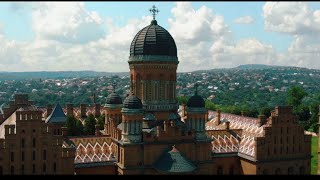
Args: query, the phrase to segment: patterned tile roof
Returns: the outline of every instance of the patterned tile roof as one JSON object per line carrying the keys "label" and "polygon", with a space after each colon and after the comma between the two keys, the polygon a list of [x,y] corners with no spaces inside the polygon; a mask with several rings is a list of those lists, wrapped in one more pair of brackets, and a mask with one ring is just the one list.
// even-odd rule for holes
{"label": "patterned tile roof", "polygon": [[191,172],[195,170],[196,168],[196,166],[189,160],[180,153],[178,149],[173,146],[171,150],[170,151],[166,151],[155,163],[154,165],[155,169],[156,169],[163,172],[176,173],[182,173]]}
{"label": "patterned tile roof", "polygon": [[108,162],[115,161],[114,153],[113,155],[112,148],[113,143],[112,141],[109,137],[103,136],[90,136],[88,137],[79,137],[69,138],[69,140],[73,142],[73,145],[76,149],[75,164],[84,163],[88,163],[105,162],[110,161]]}
{"label": "patterned tile roof", "polygon": [[[236,147],[238,147],[238,153],[244,154],[248,156],[255,157],[255,152],[256,144],[255,137],[260,137],[264,136],[263,128],[265,125],[260,126],[257,118],[254,118],[236,115],[225,113],[221,113],[221,118],[220,116],[221,121],[230,121],[230,129],[237,130],[242,130],[241,134],[237,133],[226,135],[222,133],[223,131],[219,134],[212,135],[213,141],[212,140],[213,148],[212,146],[213,152],[217,153],[236,152]],[[208,111],[208,121],[206,124],[206,131],[217,130],[221,130],[225,129],[223,124],[216,125],[217,121],[217,112],[213,111]]]}

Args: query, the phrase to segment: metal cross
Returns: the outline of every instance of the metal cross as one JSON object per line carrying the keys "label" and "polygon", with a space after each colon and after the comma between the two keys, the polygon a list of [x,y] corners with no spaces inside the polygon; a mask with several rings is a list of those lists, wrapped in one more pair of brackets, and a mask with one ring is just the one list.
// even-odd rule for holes
{"label": "metal cross", "polygon": [[155,17],[157,13],[158,15],[159,11],[154,4],[151,9],[150,7],[150,11],[149,9],[150,13],[152,13],[153,16],[153,20],[155,20]]}
{"label": "metal cross", "polygon": [[112,84],[113,90],[114,93],[116,88],[116,83],[115,82]]}

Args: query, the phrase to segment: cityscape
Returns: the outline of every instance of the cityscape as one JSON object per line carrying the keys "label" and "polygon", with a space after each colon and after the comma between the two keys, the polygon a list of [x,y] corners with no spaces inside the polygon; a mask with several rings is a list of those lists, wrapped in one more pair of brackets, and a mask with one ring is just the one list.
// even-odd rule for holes
{"label": "cityscape", "polygon": [[[125,4],[120,2],[30,3],[0,3],[0,8],[6,9],[6,13],[0,13],[0,47],[0,88],[0,175],[188,175],[316,175],[320,172],[318,152],[320,148],[318,141],[320,117],[320,63],[315,60],[319,55],[319,43],[312,36],[320,33],[316,26],[308,23],[320,24],[320,4],[308,2],[238,2],[234,4],[259,8],[263,11],[262,17],[251,14],[234,19],[234,15],[222,15],[225,7],[235,8],[228,2],[165,2],[153,3],[132,2]],[[22,13],[31,13],[33,35],[19,36],[19,29],[12,35],[10,23],[5,20],[2,28],[1,20],[11,11],[21,18]],[[113,17],[114,9],[106,12],[97,7],[103,6],[110,8],[121,7],[141,7],[137,14],[143,18],[127,21],[132,24],[123,25],[125,17],[133,13],[130,9],[120,17]],[[251,26],[252,34],[249,39],[238,39],[248,36],[246,28],[239,26]],[[110,34],[99,35],[103,23]],[[281,33],[293,34],[291,44]],[[308,17],[303,25],[294,19]],[[70,17],[71,26],[60,22]],[[264,31],[259,26],[261,17],[264,21]],[[291,18],[291,25],[281,15]],[[17,40],[9,40],[9,36],[16,36]],[[267,39],[260,34],[265,31]],[[75,10],[68,13],[67,8]],[[229,40],[238,42],[233,45]],[[301,13],[297,7],[303,7]],[[233,24],[228,24],[231,17]],[[48,23],[49,18],[54,25]],[[57,34],[60,29],[63,34]],[[170,12],[175,18],[171,19]]]}

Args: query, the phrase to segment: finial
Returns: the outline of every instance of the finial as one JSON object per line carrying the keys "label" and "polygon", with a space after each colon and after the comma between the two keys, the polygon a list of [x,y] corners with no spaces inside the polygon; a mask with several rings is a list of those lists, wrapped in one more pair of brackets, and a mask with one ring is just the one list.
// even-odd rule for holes
{"label": "finial", "polygon": [[152,12],[153,20],[155,20],[155,17],[157,13],[158,15],[159,11],[154,4],[151,9],[150,7],[150,10],[149,10],[151,14]]}
{"label": "finial", "polygon": [[112,84],[113,90],[114,93],[116,88],[116,83],[115,82]]}
{"label": "finial", "polygon": [[198,92],[198,83],[195,83],[195,95],[199,94],[198,93],[197,90]]}

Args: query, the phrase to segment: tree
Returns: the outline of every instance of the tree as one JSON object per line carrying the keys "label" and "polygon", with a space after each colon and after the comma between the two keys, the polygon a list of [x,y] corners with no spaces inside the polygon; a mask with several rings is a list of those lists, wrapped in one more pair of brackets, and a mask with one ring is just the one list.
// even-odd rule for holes
{"label": "tree", "polygon": [[100,116],[96,119],[98,119],[98,122],[97,122],[99,126],[99,129],[102,130],[104,129],[105,120],[105,116],[103,115],[101,116]]}
{"label": "tree", "polygon": [[68,116],[66,121],[67,133],[69,136],[75,136],[77,132],[76,131],[76,121],[77,121],[75,117],[73,116]]}
{"label": "tree", "polygon": [[85,119],[84,130],[85,134],[88,135],[94,135],[95,133],[95,128],[96,122],[95,118],[93,114],[91,114]]}
{"label": "tree", "polygon": [[79,135],[77,136],[82,135],[84,134],[84,128],[82,122],[79,120],[77,120],[76,123],[76,135]]}
{"label": "tree", "polygon": [[301,105],[302,101],[303,98],[308,95],[301,87],[297,86],[293,86],[293,88],[292,86],[288,92],[287,97],[287,104],[293,106],[293,111],[296,112],[297,112],[300,105]]}

